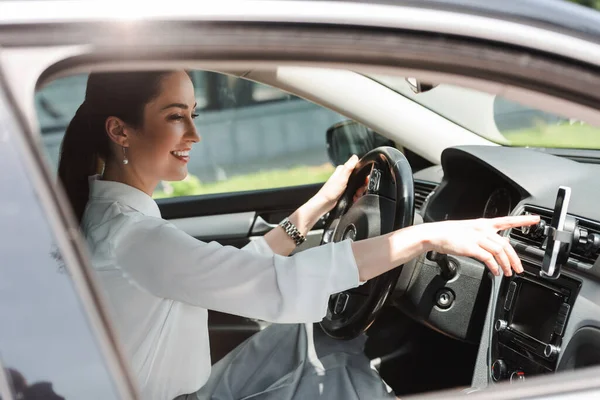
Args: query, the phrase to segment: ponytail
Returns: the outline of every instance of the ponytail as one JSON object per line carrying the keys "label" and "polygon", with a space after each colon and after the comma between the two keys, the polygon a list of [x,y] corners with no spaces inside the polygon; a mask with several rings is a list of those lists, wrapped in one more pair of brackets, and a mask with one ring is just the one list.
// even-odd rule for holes
{"label": "ponytail", "polygon": [[84,101],[67,127],[60,151],[60,158],[58,170],[58,175],[65,189],[78,221],[81,221],[89,196],[89,177],[98,173],[99,162],[106,159],[108,152],[108,136],[103,132],[104,124],[93,123],[92,114],[88,108],[88,104]]}

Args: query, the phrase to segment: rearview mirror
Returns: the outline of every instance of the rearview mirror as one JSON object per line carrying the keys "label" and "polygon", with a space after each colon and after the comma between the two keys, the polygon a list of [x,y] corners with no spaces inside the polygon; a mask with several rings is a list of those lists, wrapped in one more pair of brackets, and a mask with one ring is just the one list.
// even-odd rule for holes
{"label": "rearview mirror", "polygon": [[437,84],[429,83],[418,80],[417,78],[409,77],[410,78],[406,78],[406,81],[409,85],[412,91],[417,94],[419,93],[423,93],[428,91],[431,90],[437,86]]}
{"label": "rearview mirror", "polygon": [[357,122],[350,120],[346,120],[331,126],[326,133],[326,139],[328,155],[333,165],[337,166],[343,164],[354,154],[361,158],[372,149],[382,146],[394,146],[394,142],[380,135],[369,128]]}

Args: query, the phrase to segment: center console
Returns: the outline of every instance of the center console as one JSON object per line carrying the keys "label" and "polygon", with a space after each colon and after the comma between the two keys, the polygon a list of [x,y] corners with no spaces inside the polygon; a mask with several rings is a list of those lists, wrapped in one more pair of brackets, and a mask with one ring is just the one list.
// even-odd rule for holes
{"label": "center console", "polygon": [[492,361],[490,373],[493,381],[512,380],[523,380],[528,376],[554,372],[561,349],[563,334],[580,287],[580,283],[563,275],[551,281],[540,277],[541,263],[523,261],[525,272],[519,275],[503,279],[498,299],[492,339]]}
{"label": "center console", "polygon": [[[533,233],[539,235],[543,241],[541,246],[542,254],[537,257],[521,257],[524,270],[522,274],[503,278],[497,299],[492,339],[490,376],[495,381],[509,380],[514,381],[524,380],[527,376],[555,372],[563,340],[566,325],[580,288],[580,282],[561,273],[562,267],[567,263],[575,236],[580,237],[576,219],[566,215],[570,197],[570,187],[559,187],[555,207],[549,224],[540,232],[539,226],[533,228]],[[526,234],[532,235],[527,228]]]}

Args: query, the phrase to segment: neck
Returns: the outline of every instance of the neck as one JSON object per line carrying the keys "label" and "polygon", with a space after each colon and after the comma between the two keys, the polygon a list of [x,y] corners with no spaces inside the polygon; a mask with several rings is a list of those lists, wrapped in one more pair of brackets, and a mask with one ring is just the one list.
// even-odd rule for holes
{"label": "neck", "polygon": [[157,181],[148,181],[147,179],[143,179],[136,171],[131,164],[127,165],[117,165],[114,161],[106,163],[102,177],[103,180],[123,183],[142,191],[151,196],[159,182]]}

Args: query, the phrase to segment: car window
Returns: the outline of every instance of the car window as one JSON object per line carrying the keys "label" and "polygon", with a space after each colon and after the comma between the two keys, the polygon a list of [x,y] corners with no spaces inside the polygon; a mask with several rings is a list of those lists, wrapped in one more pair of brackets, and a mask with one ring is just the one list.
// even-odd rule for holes
{"label": "car window", "polygon": [[371,78],[415,102],[446,118],[478,135],[496,143],[507,146],[551,148],[600,149],[600,127],[593,126],[577,119],[571,118],[567,115],[556,115],[510,100],[498,95],[448,84],[436,84],[431,90],[420,93],[415,93],[405,78],[392,76],[372,75]]}
{"label": "car window", "polygon": [[[188,166],[189,176],[182,182],[162,182],[154,194],[154,198],[160,198],[266,189],[323,182],[330,176],[334,169],[327,156],[325,136],[328,128],[346,118],[332,111],[272,87],[244,79],[208,71],[190,71],[190,76],[195,87],[198,117],[195,123],[202,140],[193,148]],[[35,102],[44,144],[53,167],[57,170],[61,140],[67,125],[84,98],[87,75],[79,75],[59,79],[47,85],[36,93]]]}
{"label": "car window", "polygon": [[0,319],[2,326],[0,330],[0,362],[5,369],[3,377],[13,385],[13,396],[17,399],[114,399],[118,398],[96,335],[85,312],[71,276],[72,266],[66,264],[63,251],[57,243],[56,234],[49,222],[40,201],[40,195],[23,164],[23,156],[14,142],[17,131],[7,118],[0,98],[0,189]]}

